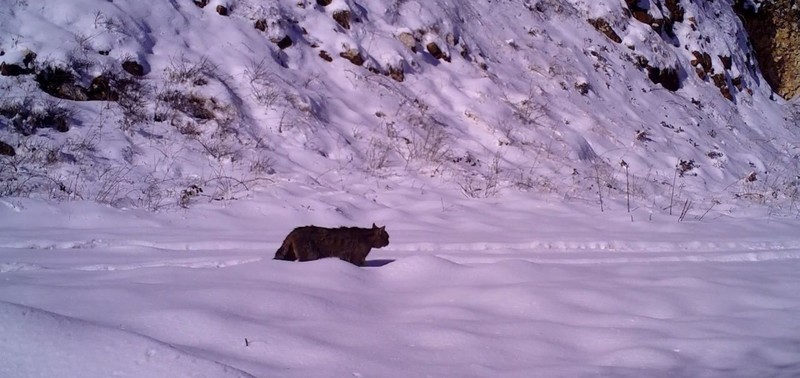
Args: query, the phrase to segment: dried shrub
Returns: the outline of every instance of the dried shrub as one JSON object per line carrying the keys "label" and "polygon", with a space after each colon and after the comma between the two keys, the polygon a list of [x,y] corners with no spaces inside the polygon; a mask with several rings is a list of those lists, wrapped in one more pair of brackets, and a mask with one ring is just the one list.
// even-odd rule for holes
{"label": "dried shrub", "polygon": [[194,93],[185,93],[178,90],[168,90],[158,94],[158,100],[162,101],[167,104],[173,109],[179,111],[192,118],[200,120],[211,120],[215,118],[215,114],[216,100],[203,97]]}
{"label": "dried shrub", "polygon": [[[678,173],[680,177],[684,177],[686,174],[690,174],[690,172],[698,167],[694,160],[680,160],[676,168]],[[695,173],[691,174],[694,175],[698,175]]]}
{"label": "dried shrub", "polygon": [[84,101],[88,99],[84,88],[80,87],[76,82],[75,74],[70,70],[66,68],[58,66],[47,66],[36,73],[35,80],[38,84],[41,90],[54,97],[64,99],[78,101]]}
{"label": "dried shrub", "polygon": [[192,61],[184,56],[179,56],[171,58],[170,65],[165,70],[168,80],[173,83],[188,83],[195,86],[201,86],[208,83],[207,77],[214,76],[218,68],[205,57]]}
{"label": "dried shrub", "polygon": [[0,104],[0,115],[9,119],[14,130],[21,134],[26,136],[35,134],[38,129],[47,128],[51,128],[61,132],[67,132],[69,129],[69,122],[74,115],[74,111],[62,106],[58,102],[47,101],[41,104],[36,103],[29,99],[26,99],[20,102],[11,102]]}

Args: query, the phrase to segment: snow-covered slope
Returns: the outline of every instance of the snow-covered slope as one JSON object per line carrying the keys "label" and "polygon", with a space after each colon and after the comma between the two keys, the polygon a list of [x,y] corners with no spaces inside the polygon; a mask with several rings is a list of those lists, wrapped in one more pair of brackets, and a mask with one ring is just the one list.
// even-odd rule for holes
{"label": "snow-covered slope", "polygon": [[[0,60],[21,70],[23,75],[0,77],[2,101],[0,140],[14,148],[16,156],[2,156],[3,195],[75,198],[154,209],[208,199],[242,198],[251,189],[299,183],[323,189],[347,189],[349,180],[372,181],[377,186],[414,182],[446,187],[470,197],[491,197],[512,189],[600,203],[600,197],[632,197],[633,204],[655,211],[688,202],[724,210],[756,202],[786,213],[796,213],[798,110],[773,98],[752,59],[744,32],[728,1],[695,3],[683,2],[637,4],[634,15],[619,1],[487,1],[463,3],[431,1],[210,1],[159,1],[117,2],[78,0],[56,5],[42,0],[13,1],[1,14]],[[39,86],[63,97],[113,100],[81,101],[57,99],[40,91]],[[58,73],[74,78],[75,86],[58,79]]]}
{"label": "snow-covered slope", "polygon": [[[0,327],[4,335],[4,342],[0,344],[0,354],[4,359],[0,372],[7,377],[37,377],[79,374],[83,376],[143,376],[156,377],[181,376],[181,371],[190,372],[192,377],[253,377],[236,369],[190,355],[152,339],[113,328],[109,328],[32,308],[0,302]],[[46,355],[46,364],[38,359]],[[87,356],[92,356],[88,364]]]}

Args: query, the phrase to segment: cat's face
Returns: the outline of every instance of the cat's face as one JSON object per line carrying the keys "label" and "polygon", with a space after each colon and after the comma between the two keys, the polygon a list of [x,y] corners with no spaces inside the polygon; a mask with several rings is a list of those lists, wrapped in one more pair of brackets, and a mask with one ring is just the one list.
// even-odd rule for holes
{"label": "cat's face", "polygon": [[373,234],[373,248],[380,248],[389,245],[389,236],[385,229],[385,226],[381,227],[377,227],[374,223],[372,228]]}

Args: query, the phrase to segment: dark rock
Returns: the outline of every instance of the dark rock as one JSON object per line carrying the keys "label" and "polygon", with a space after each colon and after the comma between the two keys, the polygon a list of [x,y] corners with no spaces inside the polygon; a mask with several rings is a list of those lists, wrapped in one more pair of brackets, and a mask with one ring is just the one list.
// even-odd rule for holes
{"label": "dark rock", "polygon": [[760,1],[757,9],[750,7],[751,1],[735,0],[733,5],[735,10],[742,20],[754,50],[756,59],[765,78],[775,92],[785,99],[791,99],[800,94],[800,54],[796,53],[800,50],[800,8],[795,0],[784,0]]}
{"label": "dark rock", "polygon": [[404,71],[401,63],[400,67],[396,67],[391,65],[388,66],[388,76],[398,82],[403,82],[404,80]]}
{"label": "dark rock", "polygon": [[72,73],[63,68],[55,66],[49,66],[36,73],[35,79],[41,90],[55,97],[63,99],[78,101],[83,101],[87,100],[85,89],[75,83],[75,78]]}
{"label": "dark rock", "polygon": [[449,62],[450,60],[449,56],[442,51],[438,45],[434,42],[431,42],[426,45],[426,50],[435,58],[440,60],[444,60]]}
{"label": "dark rock", "polygon": [[210,0],[193,0],[194,4],[199,7],[202,8],[203,8],[209,4]]}
{"label": "dark rock", "polygon": [[666,89],[673,91],[677,91],[681,85],[677,68],[663,68],[648,66],[647,69],[649,79],[655,84],[661,84]]}
{"label": "dark rock", "polygon": [[636,66],[641,69],[645,69],[650,66],[649,65],[649,60],[645,57],[637,54],[636,59]]}
{"label": "dark rock", "polygon": [[264,19],[259,19],[255,21],[254,27],[257,29],[263,32],[267,30],[267,21]]}
{"label": "dark rock", "polygon": [[65,117],[59,117],[61,118],[54,119],[52,123],[51,122],[51,127],[57,131],[60,132],[64,133],[69,131],[69,126]]}
{"label": "dark rock", "polygon": [[602,18],[596,19],[589,19],[587,20],[595,29],[604,34],[611,40],[616,43],[621,43],[622,41],[621,37],[617,34],[606,20]]}
{"label": "dark rock", "polygon": [[719,56],[720,59],[723,65],[724,69],[729,70],[732,68],[732,58],[729,56]]}
{"label": "dark rock", "polygon": [[8,156],[12,156],[12,157],[16,155],[15,149],[10,145],[2,141],[0,141],[0,155]]}
{"label": "dark rock", "polygon": [[331,62],[332,62],[333,59],[326,50],[321,50],[319,54],[320,58],[321,58],[326,61]]}
{"label": "dark rock", "polygon": [[129,60],[122,63],[123,70],[134,76],[145,76],[145,70],[143,66],[139,62]]}
{"label": "dark rock", "polygon": [[694,58],[690,63],[694,66],[700,65],[704,72],[709,73],[709,74],[713,73],[713,70],[711,57],[708,53],[696,51],[692,51]]}
{"label": "dark rock", "polygon": [[731,83],[740,91],[742,91],[744,87],[743,82],[742,75],[731,78]]}
{"label": "dark rock", "polygon": [[699,78],[703,80],[706,80],[708,76],[714,73],[711,57],[708,53],[696,51],[692,51],[692,54],[694,57],[690,62],[691,65],[695,67],[695,71]]}
{"label": "dark rock", "polygon": [[731,101],[734,101],[734,98],[728,85],[727,80],[727,76],[721,73],[711,76],[714,83],[719,89],[723,97]]}
{"label": "dark rock", "polygon": [[14,76],[27,75],[32,73],[33,71],[16,64],[8,64],[4,63],[0,63],[0,76]]}
{"label": "dark rock", "polygon": [[286,36],[277,42],[277,46],[282,50],[287,48],[293,45],[293,41],[292,40],[289,36]]}
{"label": "dark rock", "polygon": [[37,54],[31,51],[28,51],[23,59],[23,63],[25,67],[32,70],[33,68],[33,63],[34,63],[37,56]]}
{"label": "dark rock", "polygon": [[319,5],[324,7],[331,4],[332,0],[316,0],[316,3]]}
{"label": "dark rock", "polygon": [[645,2],[637,0],[625,0],[627,5],[627,10],[633,18],[652,27],[655,31],[660,33],[664,28],[666,21],[663,19],[654,17],[650,14],[649,1]]}
{"label": "dark rock", "polygon": [[674,22],[684,22],[685,12],[684,8],[680,4],[680,0],[665,0],[665,4],[670,13],[670,19]]}
{"label": "dark rock", "polygon": [[714,83],[717,87],[721,87],[725,85],[727,85],[726,82],[726,77],[724,74],[720,73],[712,76],[712,79]]}
{"label": "dark rock", "polygon": [[708,76],[707,75],[706,71],[700,67],[695,67],[695,71],[698,76],[701,80],[706,80]]}
{"label": "dark rock", "polygon": [[91,101],[117,101],[119,98],[119,94],[114,90],[108,77],[104,75],[100,75],[92,80],[89,87],[86,91],[87,99]]}
{"label": "dark rock", "polygon": [[216,8],[216,12],[220,15],[224,16],[228,16],[229,15],[229,11],[228,8],[222,5],[218,5]]}
{"label": "dark rock", "polygon": [[411,50],[415,53],[417,52],[416,44],[419,42],[414,36],[413,34],[406,32],[404,32],[397,35],[397,39],[405,46]]}
{"label": "dark rock", "polygon": [[339,10],[335,12],[334,11],[333,16],[334,19],[342,28],[350,30],[351,14],[349,10]]}
{"label": "dark rock", "polygon": [[361,56],[358,50],[352,49],[348,50],[340,53],[340,56],[348,60],[353,64],[358,66],[362,66],[363,65],[365,61],[364,57]]}

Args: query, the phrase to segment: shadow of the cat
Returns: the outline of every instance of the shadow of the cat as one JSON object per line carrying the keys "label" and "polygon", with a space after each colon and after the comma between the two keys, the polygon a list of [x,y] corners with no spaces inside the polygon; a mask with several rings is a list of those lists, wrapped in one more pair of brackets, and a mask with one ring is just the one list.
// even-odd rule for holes
{"label": "shadow of the cat", "polygon": [[366,260],[363,266],[366,267],[381,267],[389,264],[394,262],[396,260],[390,259],[378,259],[374,260]]}

